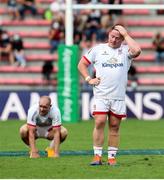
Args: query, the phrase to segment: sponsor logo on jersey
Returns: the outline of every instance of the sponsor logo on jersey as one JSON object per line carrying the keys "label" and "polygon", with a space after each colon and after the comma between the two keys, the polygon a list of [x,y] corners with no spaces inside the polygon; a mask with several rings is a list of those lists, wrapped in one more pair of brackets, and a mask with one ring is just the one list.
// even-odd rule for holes
{"label": "sponsor logo on jersey", "polygon": [[117,63],[119,61],[115,58],[113,57],[108,60],[106,61],[109,63],[114,64],[112,63]]}
{"label": "sponsor logo on jersey", "polygon": [[113,57],[109,59],[109,61],[108,59],[106,63],[102,63],[102,67],[108,67],[112,68],[123,67],[123,63],[118,63],[118,60],[115,58]]}

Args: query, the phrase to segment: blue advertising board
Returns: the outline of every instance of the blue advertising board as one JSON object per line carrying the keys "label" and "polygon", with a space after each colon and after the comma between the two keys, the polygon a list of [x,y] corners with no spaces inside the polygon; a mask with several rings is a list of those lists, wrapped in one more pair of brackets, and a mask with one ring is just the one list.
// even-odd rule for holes
{"label": "blue advertising board", "polygon": [[[13,119],[26,120],[28,109],[31,105],[38,102],[40,96],[45,95],[49,95],[54,103],[58,106],[57,97],[57,93],[52,91],[0,91],[0,120],[3,121],[10,119]],[[157,120],[163,118],[164,118],[164,92],[162,91],[138,91],[134,92],[127,92],[126,95],[127,117],[134,118],[136,118],[146,120]],[[84,120],[87,120],[91,118],[91,108],[93,104],[93,96],[92,92],[82,92],[80,98],[80,118]]]}

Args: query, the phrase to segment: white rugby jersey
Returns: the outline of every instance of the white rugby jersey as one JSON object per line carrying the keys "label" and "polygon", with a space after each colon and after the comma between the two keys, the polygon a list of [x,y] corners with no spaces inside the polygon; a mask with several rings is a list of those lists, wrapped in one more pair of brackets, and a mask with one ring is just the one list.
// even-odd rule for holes
{"label": "white rugby jersey", "polygon": [[27,124],[34,126],[45,127],[56,127],[61,126],[61,114],[59,109],[53,104],[50,109],[49,113],[45,116],[43,116],[39,115],[39,104],[36,104],[31,107],[30,108],[28,111],[27,120]]}
{"label": "white rugby jersey", "polygon": [[100,77],[101,80],[99,85],[98,86],[94,86],[93,89],[94,96],[98,98],[111,99],[123,100],[125,99],[125,95],[127,82],[128,71],[131,64],[131,60],[130,55],[128,51],[128,46],[123,44],[118,48],[114,49],[110,47],[109,47],[108,43],[104,43],[106,44],[100,44],[96,46],[91,49],[83,56],[88,62],[93,64],[96,71],[96,77]]}

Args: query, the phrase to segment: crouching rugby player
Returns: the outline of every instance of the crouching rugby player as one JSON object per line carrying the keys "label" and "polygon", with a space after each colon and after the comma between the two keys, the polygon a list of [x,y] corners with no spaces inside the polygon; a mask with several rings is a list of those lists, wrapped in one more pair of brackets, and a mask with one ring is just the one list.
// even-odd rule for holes
{"label": "crouching rugby player", "polygon": [[66,138],[68,133],[66,128],[62,126],[61,121],[61,114],[59,109],[53,104],[51,104],[51,100],[49,96],[42,96],[40,99],[38,104],[36,104],[29,108],[27,118],[27,123],[23,125],[20,129],[20,135],[25,144],[29,146],[30,150],[30,158],[38,158],[40,157],[39,152],[36,146],[36,140],[39,138],[44,138],[50,140],[50,146],[46,150],[48,154],[48,157],[59,157],[60,147],[60,143],[64,141]]}

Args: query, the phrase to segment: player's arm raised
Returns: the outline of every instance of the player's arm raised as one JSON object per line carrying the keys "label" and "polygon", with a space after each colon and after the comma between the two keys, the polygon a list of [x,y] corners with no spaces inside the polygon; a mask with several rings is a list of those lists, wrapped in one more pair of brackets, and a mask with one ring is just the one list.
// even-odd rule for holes
{"label": "player's arm raised", "polygon": [[36,147],[35,136],[36,127],[34,126],[28,125],[29,135],[29,139],[30,153],[30,158],[36,158],[40,157],[38,150]]}
{"label": "player's arm raised", "polygon": [[140,55],[141,51],[141,49],[139,45],[128,33],[124,27],[120,25],[117,25],[113,28],[119,31],[120,33],[124,38],[124,39],[126,42],[129,48],[130,54],[132,58],[134,58]]}

